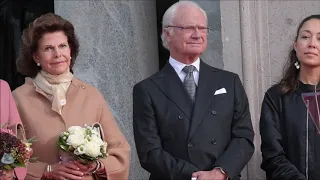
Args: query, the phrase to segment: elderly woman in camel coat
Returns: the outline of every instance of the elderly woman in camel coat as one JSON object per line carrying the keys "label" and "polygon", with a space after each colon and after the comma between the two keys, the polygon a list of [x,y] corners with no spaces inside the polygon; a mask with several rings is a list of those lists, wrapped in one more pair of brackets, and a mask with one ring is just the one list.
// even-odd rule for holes
{"label": "elderly woman in camel coat", "polygon": [[[130,149],[128,142],[118,127],[101,93],[95,88],[74,77],[72,72],[72,68],[77,56],[79,45],[75,34],[73,25],[68,21],[57,15],[50,13],[41,16],[34,21],[29,26],[24,32],[22,38],[22,43],[19,56],[17,62],[17,67],[19,72],[27,76],[25,84],[17,88],[13,93],[22,121],[26,128],[26,134],[28,138],[35,137],[37,141],[31,145],[34,151],[33,156],[38,158],[38,163],[29,163],[26,179],[30,180],[47,179],[73,180],[82,179],[90,180],[94,179],[123,180],[128,178],[129,171]],[[90,125],[97,122],[100,123],[104,131],[104,139],[108,144],[108,156],[88,165],[84,165],[76,161],[61,161],[62,154],[57,144],[60,133],[67,130],[71,126],[82,126],[85,124]]]}

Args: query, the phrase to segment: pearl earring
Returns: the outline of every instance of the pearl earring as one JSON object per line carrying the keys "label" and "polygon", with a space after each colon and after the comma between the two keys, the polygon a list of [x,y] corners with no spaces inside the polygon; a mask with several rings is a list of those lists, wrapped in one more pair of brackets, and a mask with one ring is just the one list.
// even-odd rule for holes
{"label": "pearl earring", "polygon": [[41,67],[40,66],[40,63],[38,61],[37,66]]}
{"label": "pearl earring", "polygon": [[300,69],[299,61],[296,61],[294,65],[295,65],[296,69]]}

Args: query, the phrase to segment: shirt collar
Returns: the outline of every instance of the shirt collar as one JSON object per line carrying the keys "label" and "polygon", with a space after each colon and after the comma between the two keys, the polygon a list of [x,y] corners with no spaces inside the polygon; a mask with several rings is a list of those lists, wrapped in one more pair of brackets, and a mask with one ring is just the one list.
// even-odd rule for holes
{"label": "shirt collar", "polygon": [[180,62],[176,60],[170,56],[169,61],[170,65],[174,68],[177,73],[181,73],[183,68],[186,66],[191,65],[193,65],[199,73],[200,69],[200,58],[196,58],[198,59],[191,64],[185,64]]}

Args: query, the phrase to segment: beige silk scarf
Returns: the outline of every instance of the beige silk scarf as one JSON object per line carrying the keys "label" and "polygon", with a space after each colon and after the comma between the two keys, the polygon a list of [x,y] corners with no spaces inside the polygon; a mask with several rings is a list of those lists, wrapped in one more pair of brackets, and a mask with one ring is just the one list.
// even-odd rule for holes
{"label": "beige silk scarf", "polygon": [[34,83],[36,87],[37,87],[45,93],[47,97],[52,103],[52,110],[60,114],[61,116],[63,106],[67,103],[66,94],[68,88],[72,80],[73,76],[69,69],[64,73],[59,75],[52,75],[42,70],[41,70],[33,80]]}

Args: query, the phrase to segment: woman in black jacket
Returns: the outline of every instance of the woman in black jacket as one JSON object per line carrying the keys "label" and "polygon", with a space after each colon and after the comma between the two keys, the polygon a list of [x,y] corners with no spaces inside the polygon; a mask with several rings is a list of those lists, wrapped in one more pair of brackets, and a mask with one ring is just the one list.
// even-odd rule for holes
{"label": "woman in black jacket", "polygon": [[[311,100],[316,100],[315,96],[320,90],[320,14],[310,16],[304,19],[299,25],[293,48],[290,53],[283,76],[280,82],[269,89],[265,94],[262,106],[260,122],[261,143],[261,148],[263,160],[261,167],[266,173],[268,180],[320,180],[320,139],[319,124],[315,123],[319,121],[319,107],[316,106],[316,101],[304,101],[303,96],[307,93],[311,94]],[[320,102],[320,92],[317,100]]]}

